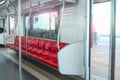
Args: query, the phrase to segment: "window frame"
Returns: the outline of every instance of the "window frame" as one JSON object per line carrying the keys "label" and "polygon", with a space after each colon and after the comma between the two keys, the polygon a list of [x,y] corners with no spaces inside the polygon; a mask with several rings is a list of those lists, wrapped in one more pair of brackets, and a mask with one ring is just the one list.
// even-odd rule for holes
{"label": "window frame", "polygon": [[[32,37],[43,38],[43,39],[51,39],[51,40],[57,40],[58,29],[59,29],[59,22],[60,22],[60,7],[54,8],[53,9],[46,9],[46,10],[37,11],[37,12],[36,11],[31,13],[31,16],[30,16],[30,26],[28,30],[28,33],[24,35],[27,36],[27,34],[28,34],[28,36]],[[45,13],[57,12],[57,20],[55,20],[55,29],[56,31],[55,32],[57,33],[55,38],[49,38],[48,36],[47,38],[43,38],[43,37],[37,37],[37,36],[34,36],[34,34],[32,36],[31,33],[32,33],[32,31],[31,30],[34,30],[34,26],[33,27],[32,19],[35,15],[44,14]],[[25,20],[24,20],[25,22],[24,28],[26,29],[28,27],[26,26],[27,24],[26,23],[28,23],[28,22],[26,22],[26,17],[29,17],[29,13],[27,13],[25,14],[25,18],[24,18]],[[25,30],[25,34],[27,30]],[[56,28],[56,25],[58,28]],[[50,24],[51,24],[51,21]],[[51,19],[51,18],[50,18]],[[50,26],[49,26],[50,27]],[[57,29],[57,30],[56,29]],[[33,32],[34,32],[34,31]],[[53,37],[53,36],[52,36]]]}

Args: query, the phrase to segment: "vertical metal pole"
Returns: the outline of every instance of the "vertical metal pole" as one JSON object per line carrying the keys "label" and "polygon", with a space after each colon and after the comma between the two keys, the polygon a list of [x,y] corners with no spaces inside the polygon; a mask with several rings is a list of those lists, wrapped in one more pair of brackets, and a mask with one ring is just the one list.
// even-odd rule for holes
{"label": "vertical metal pole", "polygon": [[21,26],[22,28],[21,23],[22,25],[21,20],[21,0],[18,0],[18,22],[19,34],[19,79],[22,80],[22,67],[21,64],[22,66],[21,55]]}
{"label": "vertical metal pole", "polygon": [[85,63],[84,61],[85,69],[85,80],[90,80],[91,76],[91,70],[90,72],[91,68],[91,60],[90,47],[90,34],[91,20],[91,16],[92,8],[93,0],[86,0],[85,5],[85,14],[86,12],[85,17],[85,28],[86,26],[85,30],[85,34],[84,32],[85,36],[84,38],[85,42],[85,47],[83,47],[87,50],[84,51],[85,55],[84,54],[84,59]]}
{"label": "vertical metal pole", "polygon": [[92,67],[91,68],[92,63],[92,59],[90,58],[92,58],[91,54],[92,56],[91,51],[91,40],[90,42],[92,33],[90,32],[93,30],[91,30],[93,19],[92,11],[93,7],[93,0],[90,0],[90,6],[89,4],[90,8],[89,11],[90,9],[89,14],[89,80],[91,80],[91,73],[92,75],[91,71]]}
{"label": "vertical metal pole", "polygon": [[110,58],[109,63],[109,78],[107,79],[111,80],[115,80],[115,54],[116,40],[116,0],[111,0],[111,27],[110,40],[110,51],[109,60]]}

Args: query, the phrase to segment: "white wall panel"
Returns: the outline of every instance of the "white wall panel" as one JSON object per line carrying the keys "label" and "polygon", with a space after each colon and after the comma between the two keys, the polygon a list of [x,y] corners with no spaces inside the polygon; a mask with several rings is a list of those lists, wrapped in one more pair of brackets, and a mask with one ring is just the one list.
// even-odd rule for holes
{"label": "white wall panel", "polygon": [[83,61],[84,63],[83,59],[83,55],[84,57],[83,53],[83,49],[84,51],[83,46],[84,46],[82,42],[75,42],[77,43],[73,43],[65,47],[58,52],[58,58],[59,70],[62,74],[73,75],[78,75],[82,77],[84,76],[84,68]]}
{"label": "white wall panel", "polygon": [[[71,75],[81,75],[79,76],[84,77],[85,72],[84,59],[85,61],[85,53],[86,55],[85,50],[86,52],[85,45],[85,40],[84,40],[86,35],[85,34],[86,29],[87,25],[86,27],[86,22],[85,22],[86,20],[85,15],[87,14],[86,12],[87,8],[86,10],[87,5],[86,0],[78,0],[78,3],[74,5],[71,6],[73,7],[66,7],[64,11],[61,27],[61,36],[60,41],[61,41],[70,43],[73,43],[69,45],[65,47],[61,50],[60,51],[59,53],[58,51],[58,59],[59,65],[59,69],[62,74]],[[74,43],[71,42],[76,42]]]}
{"label": "white wall panel", "polygon": [[63,16],[63,21],[61,27],[62,25],[61,30],[61,41],[67,42],[71,43],[69,42],[82,41],[83,41],[83,37],[84,29],[85,25],[84,24],[85,18],[84,20],[85,10],[85,0],[78,0],[78,3],[74,5],[71,7],[65,8]]}
{"label": "white wall panel", "polygon": [[[23,22],[24,24],[23,20],[23,16],[22,15],[21,21],[22,25],[21,23],[21,36],[25,35],[24,34],[24,29]],[[19,28],[17,24],[15,30],[16,28],[15,32],[16,30],[15,34],[18,35],[19,35]]]}

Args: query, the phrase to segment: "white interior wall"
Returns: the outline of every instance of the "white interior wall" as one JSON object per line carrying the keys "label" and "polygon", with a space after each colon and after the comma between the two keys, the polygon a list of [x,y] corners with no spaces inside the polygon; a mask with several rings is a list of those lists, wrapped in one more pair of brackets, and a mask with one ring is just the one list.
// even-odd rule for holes
{"label": "white interior wall", "polygon": [[61,41],[66,42],[70,42],[68,43],[79,41],[83,41],[83,37],[85,36],[83,36],[85,24],[84,25],[85,21],[85,17],[84,19],[85,13],[85,0],[84,1],[82,0],[78,0],[78,3],[76,4],[72,7],[65,8],[63,16],[63,21],[61,27],[62,25],[61,30]]}
{"label": "white interior wall", "polygon": [[5,24],[6,36],[10,35],[9,34],[9,21],[8,23],[9,19],[8,15],[5,19]]}
{"label": "white interior wall", "polygon": [[[24,19],[23,21],[24,17],[22,15],[21,20],[21,24],[22,22],[21,27],[21,36],[25,35],[24,34],[24,27],[23,25],[24,21],[23,23]],[[15,30],[16,32],[15,31],[16,35],[19,35],[19,28],[17,24],[15,29],[17,30]]]}
{"label": "white interior wall", "polygon": [[[63,16],[63,20],[61,26],[61,36],[60,41],[66,42],[68,43],[72,43],[72,44],[70,44],[61,50],[60,51],[58,54],[59,60],[59,67],[60,71],[63,75],[64,74],[70,75],[68,74],[75,75],[73,74],[80,75],[82,77],[84,77],[85,71],[85,62],[86,56],[85,58],[86,54],[85,51],[88,50],[84,47],[86,46],[86,42],[85,37],[88,35],[84,35],[88,32],[85,32],[87,28],[86,15],[87,15],[86,11],[87,5],[87,0],[78,0],[78,3],[76,4],[71,7],[69,7],[65,8]],[[72,42],[76,42],[81,45],[80,46],[74,45],[73,44]],[[79,64],[81,65],[72,65],[72,61],[68,59],[73,59],[74,61],[74,63],[73,64]],[[72,45],[73,45],[73,47],[75,48],[67,49],[67,48]],[[71,67],[68,67],[69,65],[70,66],[71,64]],[[67,66],[67,67],[68,68],[64,67]],[[76,56],[78,57],[75,57]]]}

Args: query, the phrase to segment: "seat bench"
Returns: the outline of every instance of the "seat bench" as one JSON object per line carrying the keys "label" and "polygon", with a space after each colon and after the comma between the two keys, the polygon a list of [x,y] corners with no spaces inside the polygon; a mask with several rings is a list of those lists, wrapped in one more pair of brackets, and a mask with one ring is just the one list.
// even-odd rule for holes
{"label": "seat bench", "polygon": [[[21,40],[21,50],[23,54],[26,54],[32,57],[33,58],[38,59],[36,60],[41,61],[49,65],[50,65],[55,68],[58,68],[58,63],[57,54],[59,50],[58,50],[57,46],[57,42],[55,40],[51,40],[39,38],[35,38],[31,37],[25,38],[27,37],[23,36],[21,38],[22,42]],[[18,37],[17,35],[15,39],[14,48],[13,46],[9,46],[7,47],[12,47],[16,50],[19,50],[18,46],[19,48],[19,44]],[[68,45],[68,43],[60,42],[59,45],[60,49],[61,49],[67,45]]]}

